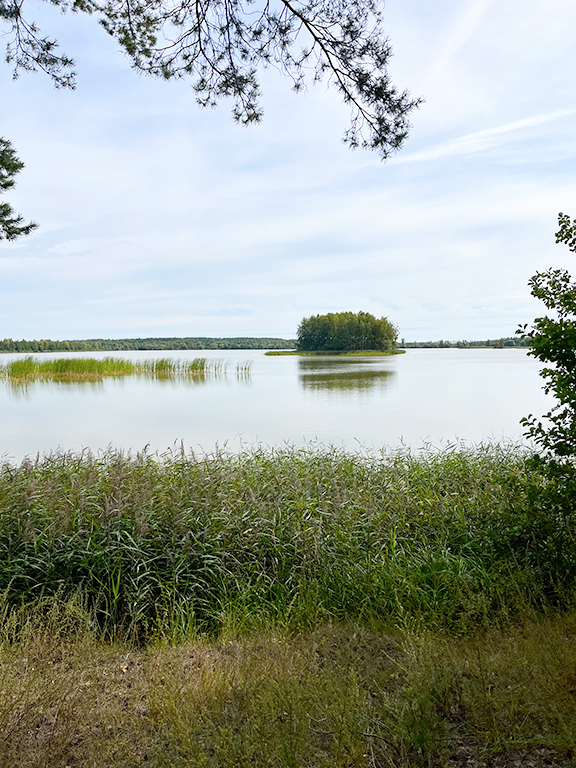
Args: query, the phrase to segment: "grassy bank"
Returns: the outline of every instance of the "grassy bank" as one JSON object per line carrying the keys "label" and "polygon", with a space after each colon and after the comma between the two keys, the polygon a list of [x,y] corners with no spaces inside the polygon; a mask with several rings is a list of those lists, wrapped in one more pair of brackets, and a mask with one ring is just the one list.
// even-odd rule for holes
{"label": "grassy bank", "polygon": [[253,766],[363,768],[570,766],[576,747],[576,645],[574,513],[545,513],[537,504],[543,479],[521,450],[493,447],[414,456],[407,452],[370,458],[334,450],[288,449],[206,457],[61,454],[0,468],[0,766],[210,768]]}
{"label": "grassy bank", "polygon": [[[77,358],[71,357],[43,360],[29,356],[0,365],[0,378],[12,383],[24,383],[34,381],[89,381],[100,380],[107,377],[144,376],[152,378],[176,378],[180,377],[201,378],[221,376],[227,373],[229,365],[224,359],[208,358],[195,358],[189,361],[164,358],[140,361],[109,357],[99,358]],[[249,376],[251,368],[251,361],[244,361],[236,364],[235,370],[236,376]]]}

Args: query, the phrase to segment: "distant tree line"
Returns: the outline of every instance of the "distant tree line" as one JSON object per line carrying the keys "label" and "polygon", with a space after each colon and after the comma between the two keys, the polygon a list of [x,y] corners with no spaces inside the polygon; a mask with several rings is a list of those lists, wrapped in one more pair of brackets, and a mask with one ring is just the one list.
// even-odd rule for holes
{"label": "distant tree line", "polygon": [[30,341],[22,340],[3,339],[0,343],[0,352],[13,352],[102,351],[145,350],[222,350],[245,349],[295,349],[295,343],[286,339],[238,337],[229,338],[191,337],[171,337],[169,338],[109,339],[96,339],[55,341],[47,339]]}
{"label": "distant tree line", "polygon": [[517,337],[505,337],[498,339],[449,341],[445,340],[418,342],[406,342],[403,338],[399,346],[402,348],[476,348],[490,347],[494,348],[517,347],[525,347],[530,345],[528,340]]}
{"label": "distant tree line", "polygon": [[397,327],[384,317],[378,319],[366,312],[342,312],[317,315],[302,319],[297,332],[297,345],[299,350],[306,351],[346,351],[369,350],[391,351],[395,350],[397,335]]}

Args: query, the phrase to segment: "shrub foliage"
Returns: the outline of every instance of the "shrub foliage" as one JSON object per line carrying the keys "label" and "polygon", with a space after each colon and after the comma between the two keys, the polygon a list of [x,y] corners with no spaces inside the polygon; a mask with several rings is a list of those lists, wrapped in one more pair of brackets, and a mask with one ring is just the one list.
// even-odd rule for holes
{"label": "shrub foliage", "polygon": [[[541,422],[531,415],[522,421],[528,428],[527,433],[548,452],[560,457],[576,457],[576,283],[566,269],[550,269],[544,272],[537,272],[530,281],[532,295],[543,301],[547,309],[555,313],[555,317],[543,316],[535,319],[532,329],[527,332],[527,326],[522,326],[518,332],[530,341],[531,349],[529,353],[547,365],[540,373],[546,380],[545,391],[554,395],[558,402],[544,417],[548,424]],[[556,234],[556,241],[566,244],[572,252],[576,254],[576,219],[571,221],[567,215],[559,213],[559,229]]]}

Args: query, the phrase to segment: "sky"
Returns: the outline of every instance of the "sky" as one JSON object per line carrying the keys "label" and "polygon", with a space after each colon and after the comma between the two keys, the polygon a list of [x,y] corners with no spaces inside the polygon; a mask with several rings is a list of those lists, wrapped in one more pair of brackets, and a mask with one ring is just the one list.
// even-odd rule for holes
{"label": "sky", "polygon": [[261,124],[244,127],[233,123],[230,102],[205,111],[196,105],[190,82],[159,82],[138,74],[92,16],[63,14],[47,3],[30,4],[27,14],[75,60],[78,76],[76,91],[55,90],[46,75],[25,73],[14,82],[9,64],[0,64],[0,135],[10,139],[25,166],[13,191],[1,198],[40,226],[34,234],[13,243],[0,242],[0,338],[63,339],[168,336],[272,336],[294,338],[300,318],[318,313],[361,310],[388,317],[407,341],[438,339],[480,339],[507,336],[545,310],[526,285],[533,272],[555,266],[574,268],[574,255],[553,240],[559,211],[576,217],[576,43],[576,3],[572,0],[436,0],[388,0],[384,7],[385,28],[395,53],[389,69],[396,86],[426,100],[412,116],[412,132],[400,152],[384,163],[372,152],[347,148],[340,139],[348,124],[349,110],[325,84],[310,86],[305,94],[295,94],[281,74],[268,69],[261,78],[265,116]]}

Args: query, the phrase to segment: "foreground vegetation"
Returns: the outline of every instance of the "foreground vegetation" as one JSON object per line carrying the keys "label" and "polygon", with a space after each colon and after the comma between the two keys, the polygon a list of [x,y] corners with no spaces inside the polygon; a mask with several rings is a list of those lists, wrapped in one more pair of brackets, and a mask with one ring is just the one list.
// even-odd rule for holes
{"label": "foreground vegetation", "polygon": [[235,456],[85,454],[59,454],[2,466],[0,473],[0,740],[0,766],[255,766],[401,766],[568,766],[576,748],[576,644],[574,510],[546,503],[546,479],[538,465],[519,449],[492,447],[415,456],[407,452],[371,457],[324,449],[256,450]]}
{"label": "foreground vegetation", "polygon": [[[191,360],[178,360],[167,358],[140,361],[109,357],[101,358],[60,358],[48,360],[35,359],[31,355],[10,362],[4,365],[0,364],[0,378],[16,384],[34,381],[81,381],[100,380],[107,377],[138,376],[145,376],[153,378],[188,378],[201,379],[225,375],[229,365],[224,359],[195,358]],[[237,376],[249,376],[251,368],[250,360],[236,363],[235,370]]]}
{"label": "foreground vegetation", "polygon": [[489,448],[470,452],[454,451],[421,457],[405,453],[374,459],[332,450],[280,450],[198,458],[188,455],[172,455],[161,460],[143,454],[132,457],[113,452],[102,456],[59,454],[14,466],[6,463],[0,473],[0,586],[8,606],[15,607],[58,594],[63,600],[80,590],[101,631],[107,636],[144,642],[162,635],[174,640],[191,634],[274,627],[298,629],[336,618],[355,621],[371,629],[399,622],[462,632],[508,624],[521,610],[570,605],[576,572],[573,513],[539,508],[543,479],[521,452]]}
{"label": "foreground vegetation", "polygon": [[468,768],[484,766],[495,768],[568,768],[576,747],[576,722],[574,701],[576,658],[576,615],[570,614],[526,621],[499,632],[491,631],[469,638],[426,631],[377,633],[350,623],[329,623],[297,634],[275,631],[237,639],[233,634],[212,642],[198,640],[143,648],[102,642],[94,636],[81,606],[72,602],[54,609],[41,626],[31,622],[15,644],[5,631],[0,650],[0,767],[5,768],[117,767],[184,768],[296,768],[312,766],[320,768]]}

